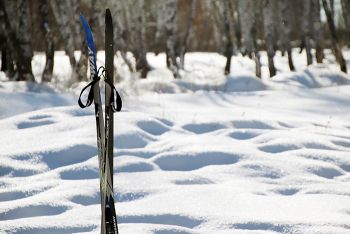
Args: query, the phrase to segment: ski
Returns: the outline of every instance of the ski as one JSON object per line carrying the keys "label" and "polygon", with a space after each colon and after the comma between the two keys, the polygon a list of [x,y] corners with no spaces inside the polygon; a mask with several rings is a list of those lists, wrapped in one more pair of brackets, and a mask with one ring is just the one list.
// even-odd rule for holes
{"label": "ski", "polygon": [[[113,60],[114,56],[113,47],[113,28],[111,15],[109,10],[107,8],[106,15],[106,43],[105,47],[106,51],[106,70],[105,68],[99,76],[99,72],[101,68],[97,69],[96,58],[96,51],[92,33],[89,24],[81,14],[80,17],[86,36],[86,40],[88,45],[89,55],[90,73],[92,80],[87,86],[83,88],[79,97],[78,103],[81,108],[89,107],[94,102],[95,110],[96,124],[99,168],[100,182],[101,206],[101,234],[118,234],[117,221],[114,203],[113,184],[113,112],[121,110],[122,102],[118,93],[113,84]],[[105,104],[105,115],[106,119],[104,119],[99,85],[100,77],[105,74],[106,89]],[[82,95],[87,88],[91,87],[85,104],[81,101]]]}
{"label": "ski", "polygon": [[[100,182],[101,206],[101,211],[102,215],[101,222],[101,234],[103,229],[104,223],[104,216],[105,210],[103,205],[105,198],[105,179],[103,175],[104,168],[105,154],[105,135],[104,122],[100,92],[99,82],[100,78],[98,75],[96,60],[96,52],[94,44],[93,36],[89,25],[85,19],[81,14],[80,19],[82,23],[86,36],[87,45],[88,45],[89,58],[90,72],[90,76],[92,80],[82,91],[79,98],[78,102],[80,107],[84,108],[91,105],[94,101],[96,122],[97,138],[98,154]],[[85,105],[81,103],[81,96],[83,92],[91,85],[87,101]]]}
{"label": "ski", "polygon": [[113,140],[114,132],[114,111],[119,111],[114,109],[114,85],[113,87],[114,79],[114,54],[113,31],[113,26],[111,12],[107,8],[105,16],[105,84],[105,127],[105,135],[106,139],[105,143],[106,149],[106,165],[105,169],[106,183],[106,206],[105,213],[106,225],[106,229],[107,233],[118,233],[117,220],[116,214],[114,206],[113,181],[113,161],[114,155],[113,151],[114,145],[114,138]]}

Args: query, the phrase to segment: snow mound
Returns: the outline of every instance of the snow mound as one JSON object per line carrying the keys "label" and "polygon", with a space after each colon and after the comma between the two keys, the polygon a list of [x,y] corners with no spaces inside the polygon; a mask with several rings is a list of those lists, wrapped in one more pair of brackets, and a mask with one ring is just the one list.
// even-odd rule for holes
{"label": "snow mound", "polygon": [[328,66],[324,65],[313,65],[300,72],[283,74],[279,74],[272,78],[269,83],[273,86],[279,88],[287,89],[294,88],[317,88],[337,86],[344,85],[350,85],[350,78],[347,74],[337,71],[331,70]]}
{"label": "snow mound", "polygon": [[228,76],[225,84],[224,85],[222,90],[228,92],[238,92],[255,91],[259,91],[268,89],[268,86],[263,82],[261,80],[254,76],[246,76],[240,75],[242,76]]}
{"label": "snow mound", "polygon": [[28,82],[16,82],[8,81],[0,83],[0,108],[1,110],[0,115],[0,119],[4,118],[18,114],[32,111],[40,109],[58,106],[74,105],[77,102],[72,100],[73,96],[72,94],[67,93],[64,95],[60,95],[52,88],[46,85],[36,83]]}

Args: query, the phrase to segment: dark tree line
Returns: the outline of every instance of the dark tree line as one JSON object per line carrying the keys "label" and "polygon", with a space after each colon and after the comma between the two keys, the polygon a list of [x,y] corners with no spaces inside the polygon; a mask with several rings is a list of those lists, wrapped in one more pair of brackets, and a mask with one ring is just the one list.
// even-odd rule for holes
{"label": "dark tree line", "polygon": [[[88,19],[93,28],[97,49],[103,49],[104,9],[108,6],[112,11],[115,29],[115,50],[132,72],[139,72],[144,79],[151,68],[147,62],[146,52],[166,52],[166,64],[176,78],[181,78],[179,71],[185,69],[185,53],[193,51],[219,52],[227,58],[224,74],[229,74],[232,55],[240,53],[252,59],[256,65],[256,76],[261,77],[260,51],[267,51],[270,76],[274,76],[276,72],[274,57],[277,50],[288,57],[290,70],[295,70],[291,48],[299,47],[300,51],[305,50],[307,64],[322,63],[324,56],[323,49],[331,48],[343,72],[347,71],[346,64],[342,52],[342,46],[350,46],[350,0],[340,0],[343,28],[335,24],[334,0],[160,0],[15,0],[0,0],[0,28],[1,70],[6,72],[12,80],[34,81],[31,65],[33,51],[44,51],[47,58],[42,77],[43,82],[51,81],[53,71],[55,50],[64,50],[69,58],[72,69],[72,82],[86,80],[87,68],[87,52],[82,29],[79,20],[79,13],[82,12]],[[82,51],[78,60],[73,53],[77,50]],[[321,11],[325,12],[326,20],[321,22]],[[126,52],[131,52],[135,60],[130,60]],[[120,78],[116,73],[116,80]]]}

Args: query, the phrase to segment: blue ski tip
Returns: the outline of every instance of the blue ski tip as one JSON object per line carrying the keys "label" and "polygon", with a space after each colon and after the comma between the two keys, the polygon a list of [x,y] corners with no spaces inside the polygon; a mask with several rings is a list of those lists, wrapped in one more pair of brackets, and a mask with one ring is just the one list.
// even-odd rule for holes
{"label": "blue ski tip", "polygon": [[86,40],[88,45],[89,53],[89,58],[90,64],[91,76],[97,75],[97,71],[96,56],[96,51],[93,38],[92,32],[90,27],[88,23],[82,14],[80,14],[80,19],[82,23],[86,36]]}

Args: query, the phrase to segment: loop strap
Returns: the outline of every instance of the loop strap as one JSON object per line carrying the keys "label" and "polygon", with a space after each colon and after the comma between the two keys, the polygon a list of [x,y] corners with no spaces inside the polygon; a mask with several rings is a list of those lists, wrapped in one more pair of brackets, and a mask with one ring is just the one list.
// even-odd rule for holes
{"label": "loop strap", "polygon": [[122,101],[121,97],[116,89],[114,85],[108,82],[105,83],[110,86],[111,90],[111,95],[109,100],[109,104],[114,112],[119,112],[122,108]]}
{"label": "loop strap", "polygon": [[[99,76],[95,75],[95,76],[91,82],[86,86],[83,88],[79,96],[78,103],[81,108],[85,108],[89,106],[93,103],[94,97],[93,91],[94,87],[95,84],[99,82],[100,78]],[[89,88],[90,86],[90,88],[87,100],[85,104],[81,101],[81,97],[85,90],[88,88]]]}
{"label": "loop strap", "polygon": [[[89,106],[93,103],[94,99],[94,85],[99,83],[100,77],[103,76],[105,71],[103,67],[100,67],[97,73],[89,84],[83,88],[79,96],[78,103],[81,108],[85,108]],[[105,81],[106,85],[109,85],[111,89],[111,94],[108,105],[112,107],[113,112],[118,112],[121,110],[122,106],[122,100],[118,92],[113,84],[109,82]],[[87,100],[85,104],[82,102],[81,97],[85,91],[85,90],[89,88],[90,86],[90,88]],[[98,74],[102,68],[102,72],[99,76]]]}

